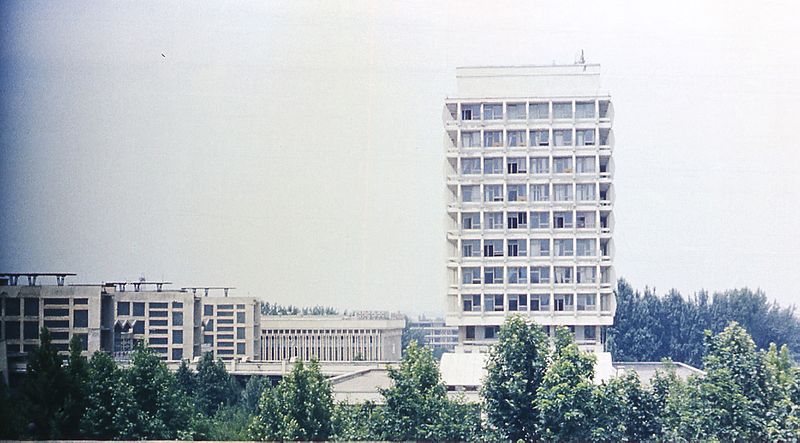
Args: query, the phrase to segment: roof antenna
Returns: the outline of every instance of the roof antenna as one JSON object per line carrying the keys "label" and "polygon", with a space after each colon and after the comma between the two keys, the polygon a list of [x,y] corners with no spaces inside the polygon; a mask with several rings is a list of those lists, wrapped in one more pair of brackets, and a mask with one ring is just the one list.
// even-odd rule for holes
{"label": "roof antenna", "polygon": [[584,51],[582,48],[580,51],[580,54],[576,62],[576,64],[585,64]]}

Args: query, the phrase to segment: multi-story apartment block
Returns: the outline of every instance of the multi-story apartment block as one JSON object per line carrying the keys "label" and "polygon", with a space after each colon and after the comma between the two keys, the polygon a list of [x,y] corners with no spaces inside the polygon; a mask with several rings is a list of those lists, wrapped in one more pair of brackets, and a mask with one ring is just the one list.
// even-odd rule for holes
{"label": "multi-story apartment block", "polygon": [[313,358],[324,362],[363,361],[396,361],[401,359],[401,343],[402,331],[405,326],[405,320],[401,318],[367,318],[355,316],[268,316],[262,320],[262,359],[269,361],[282,361],[294,359],[309,360]]}
{"label": "multi-story apartment block", "polygon": [[566,325],[575,332],[577,342],[587,349],[602,352],[605,326],[612,324],[615,309],[613,260],[613,136],[612,127],[613,109],[609,95],[601,89],[599,65],[581,63],[573,65],[458,68],[456,96],[447,99],[444,110],[449,258],[446,324],[458,327],[460,344],[479,347],[495,340],[500,325],[509,314],[527,315],[552,333],[552,325]]}
{"label": "multi-story apartment block", "polygon": [[[202,321],[203,337],[202,352],[212,352],[217,358],[228,359],[261,359],[261,322],[260,303],[256,298],[242,297],[225,297],[206,296],[201,298],[202,308]],[[229,288],[215,288],[224,290],[226,295]],[[188,288],[195,292],[199,288]]]}
{"label": "multi-story apartment block", "polygon": [[[81,340],[87,355],[99,350],[106,351],[122,361],[138,343],[144,343],[166,360],[192,359],[206,352],[212,352],[214,358],[231,359],[260,359],[260,304],[257,299],[248,297],[227,297],[228,287],[223,297],[208,297],[208,290],[217,288],[184,288],[178,290],[164,289],[170,282],[110,282],[88,285],[66,285],[64,280],[70,273],[45,274],[39,273],[0,274],[0,344],[3,348],[9,365],[24,364],[27,353],[40,344],[40,329],[46,326],[51,335],[53,344],[59,351],[66,353],[70,339],[75,335]],[[57,284],[47,284],[41,279],[55,277]],[[197,293],[198,289],[204,289],[204,297]]]}
{"label": "multi-story apartment block", "polygon": [[416,320],[409,322],[409,329],[418,331],[424,335],[424,345],[434,349],[439,349],[452,352],[458,343],[458,328],[446,326],[443,318],[430,319],[421,317]]}

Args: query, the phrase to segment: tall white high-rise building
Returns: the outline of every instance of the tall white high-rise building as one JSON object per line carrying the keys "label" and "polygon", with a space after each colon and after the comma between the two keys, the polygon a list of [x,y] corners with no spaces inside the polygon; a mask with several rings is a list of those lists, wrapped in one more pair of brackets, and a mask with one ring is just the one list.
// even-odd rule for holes
{"label": "tall white high-rise building", "polygon": [[537,321],[552,335],[556,325],[569,326],[582,349],[602,352],[606,327],[612,324],[615,311],[613,257],[613,135],[612,128],[613,112],[609,94],[601,88],[599,65],[582,63],[572,65],[457,68],[457,95],[446,100],[444,112],[447,195],[448,286],[446,323],[458,327],[461,347],[481,347],[496,340],[497,331],[508,315],[521,314]]}

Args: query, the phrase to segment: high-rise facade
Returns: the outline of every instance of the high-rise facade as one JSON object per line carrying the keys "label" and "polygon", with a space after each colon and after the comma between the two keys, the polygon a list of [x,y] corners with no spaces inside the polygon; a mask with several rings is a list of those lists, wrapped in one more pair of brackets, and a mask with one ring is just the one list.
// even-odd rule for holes
{"label": "high-rise facade", "polygon": [[444,114],[446,163],[448,264],[447,325],[459,327],[459,344],[467,348],[491,344],[506,317],[513,314],[529,316],[553,335],[555,325],[569,326],[581,348],[602,352],[606,326],[612,324],[615,308],[613,258],[613,134],[612,130],[613,110],[610,97],[601,87],[599,65],[581,63],[573,65],[457,68],[457,95],[446,99]]}

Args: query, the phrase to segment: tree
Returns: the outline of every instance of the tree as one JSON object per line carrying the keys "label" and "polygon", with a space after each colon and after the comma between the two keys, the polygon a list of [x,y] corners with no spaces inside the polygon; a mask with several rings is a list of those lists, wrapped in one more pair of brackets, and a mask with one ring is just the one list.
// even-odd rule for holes
{"label": "tree", "polygon": [[259,400],[263,394],[264,391],[270,388],[270,381],[268,377],[264,376],[250,376],[241,394],[240,403],[241,407],[249,414],[257,412]]}
{"label": "tree", "polygon": [[116,397],[120,381],[120,372],[112,358],[104,352],[96,351],[92,356],[88,365],[88,375],[86,384],[87,402],[87,407],[81,420],[80,427],[82,436],[98,440],[109,440],[114,438],[116,434],[114,419],[117,406]]}
{"label": "tree", "polygon": [[131,367],[123,371],[122,380],[116,399],[117,411],[115,418],[115,425],[119,439],[174,439],[191,435],[192,405],[185,393],[178,387],[174,376],[152,350],[140,345],[132,354]]}
{"label": "tree", "polygon": [[549,440],[587,440],[591,437],[592,398],[595,357],[579,350],[570,331],[564,327],[556,328],[555,346],[551,364],[546,370],[536,394],[541,432],[543,438]]}
{"label": "tree", "polygon": [[62,428],[61,434],[66,438],[77,438],[81,436],[79,431],[81,419],[87,406],[86,401],[86,385],[88,377],[88,367],[86,359],[82,354],[83,348],[81,341],[77,335],[73,335],[69,343],[69,354],[68,365],[65,372],[67,381],[64,405]]}
{"label": "tree", "polygon": [[40,335],[40,346],[30,353],[24,388],[24,396],[28,409],[29,418],[32,424],[33,436],[38,439],[57,439],[61,437],[60,431],[64,414],[64,403],[67,393],[67,376],[62,365],[62,359],[52,344],[50,332],[47,328],[42,328]]}
{"label": "tree", "polygon": [[261,440],[326,440],[332,432],[331,421],[333,406],[333,399],[330,384],[321,374],[319,364],[313,359],[308,365],[298,361],[289,375],[282,379],[276,388],[265,390],[260,400],[258,410],[249,427],[250,438]]}
{"label": "tree", "polygon": [[487,376],[481,392],[488,422],[509,439],[514,440],[534,440],[540,437],[538,405],[535,401],[535,395],[542,381],[548,362],[548,339],[541,327],[518,316],[508,318],[500,330],[498,342],[491,350],[487,365]]}
{"label": "tree", "polygon": [[175,375],[177,386],[186,393],[187,396],[192,397],[194,396],[196,381],[196,375],[189,366],[187,360],[182,360],[180,365],[176,371]]}
{"label": "tree", "polygon": [[786,344],[779,351],[775,344],[771,344],[769,349],[764,355],[764,359],[768,397],[767,426],[768,439],[772,441],[790,441],[800,434],[800,377],[800,370],[794,368]]}
{"label": "tree", "polygon": [[235,381],[228,373],[223,362],[220,360],[214,361],[211,353],[207,352],[202,357],[197,366],[197,373],[195,377],[194,392],[194,398],[197,409],[207,416],[213,415],[221,405],[231,405],[235,400],[236,390],[234,385]]}
{"label": "tree", "polygon": [[461,405],[448,400],[446,388],[442,381],[437,362],[429,348],[420,346],[416,341],[411,341],[398,367],[389,367],[389,376],[393,383],[391,387],[380,390],[385,402],[379,425],[380,438],[392,440],[465,440],[475,432],[473,424],[478,420],[470,420],[466,411]]}
{"label": "tree", "polygon": [[382,419],[382,410],[374,404],[370,402],[366,402],[362,404],[355,404],[339,403],[334,406],[332,417],[332,440],[341,441],[351,441],[380,440],[381,437],[377,428]]}

